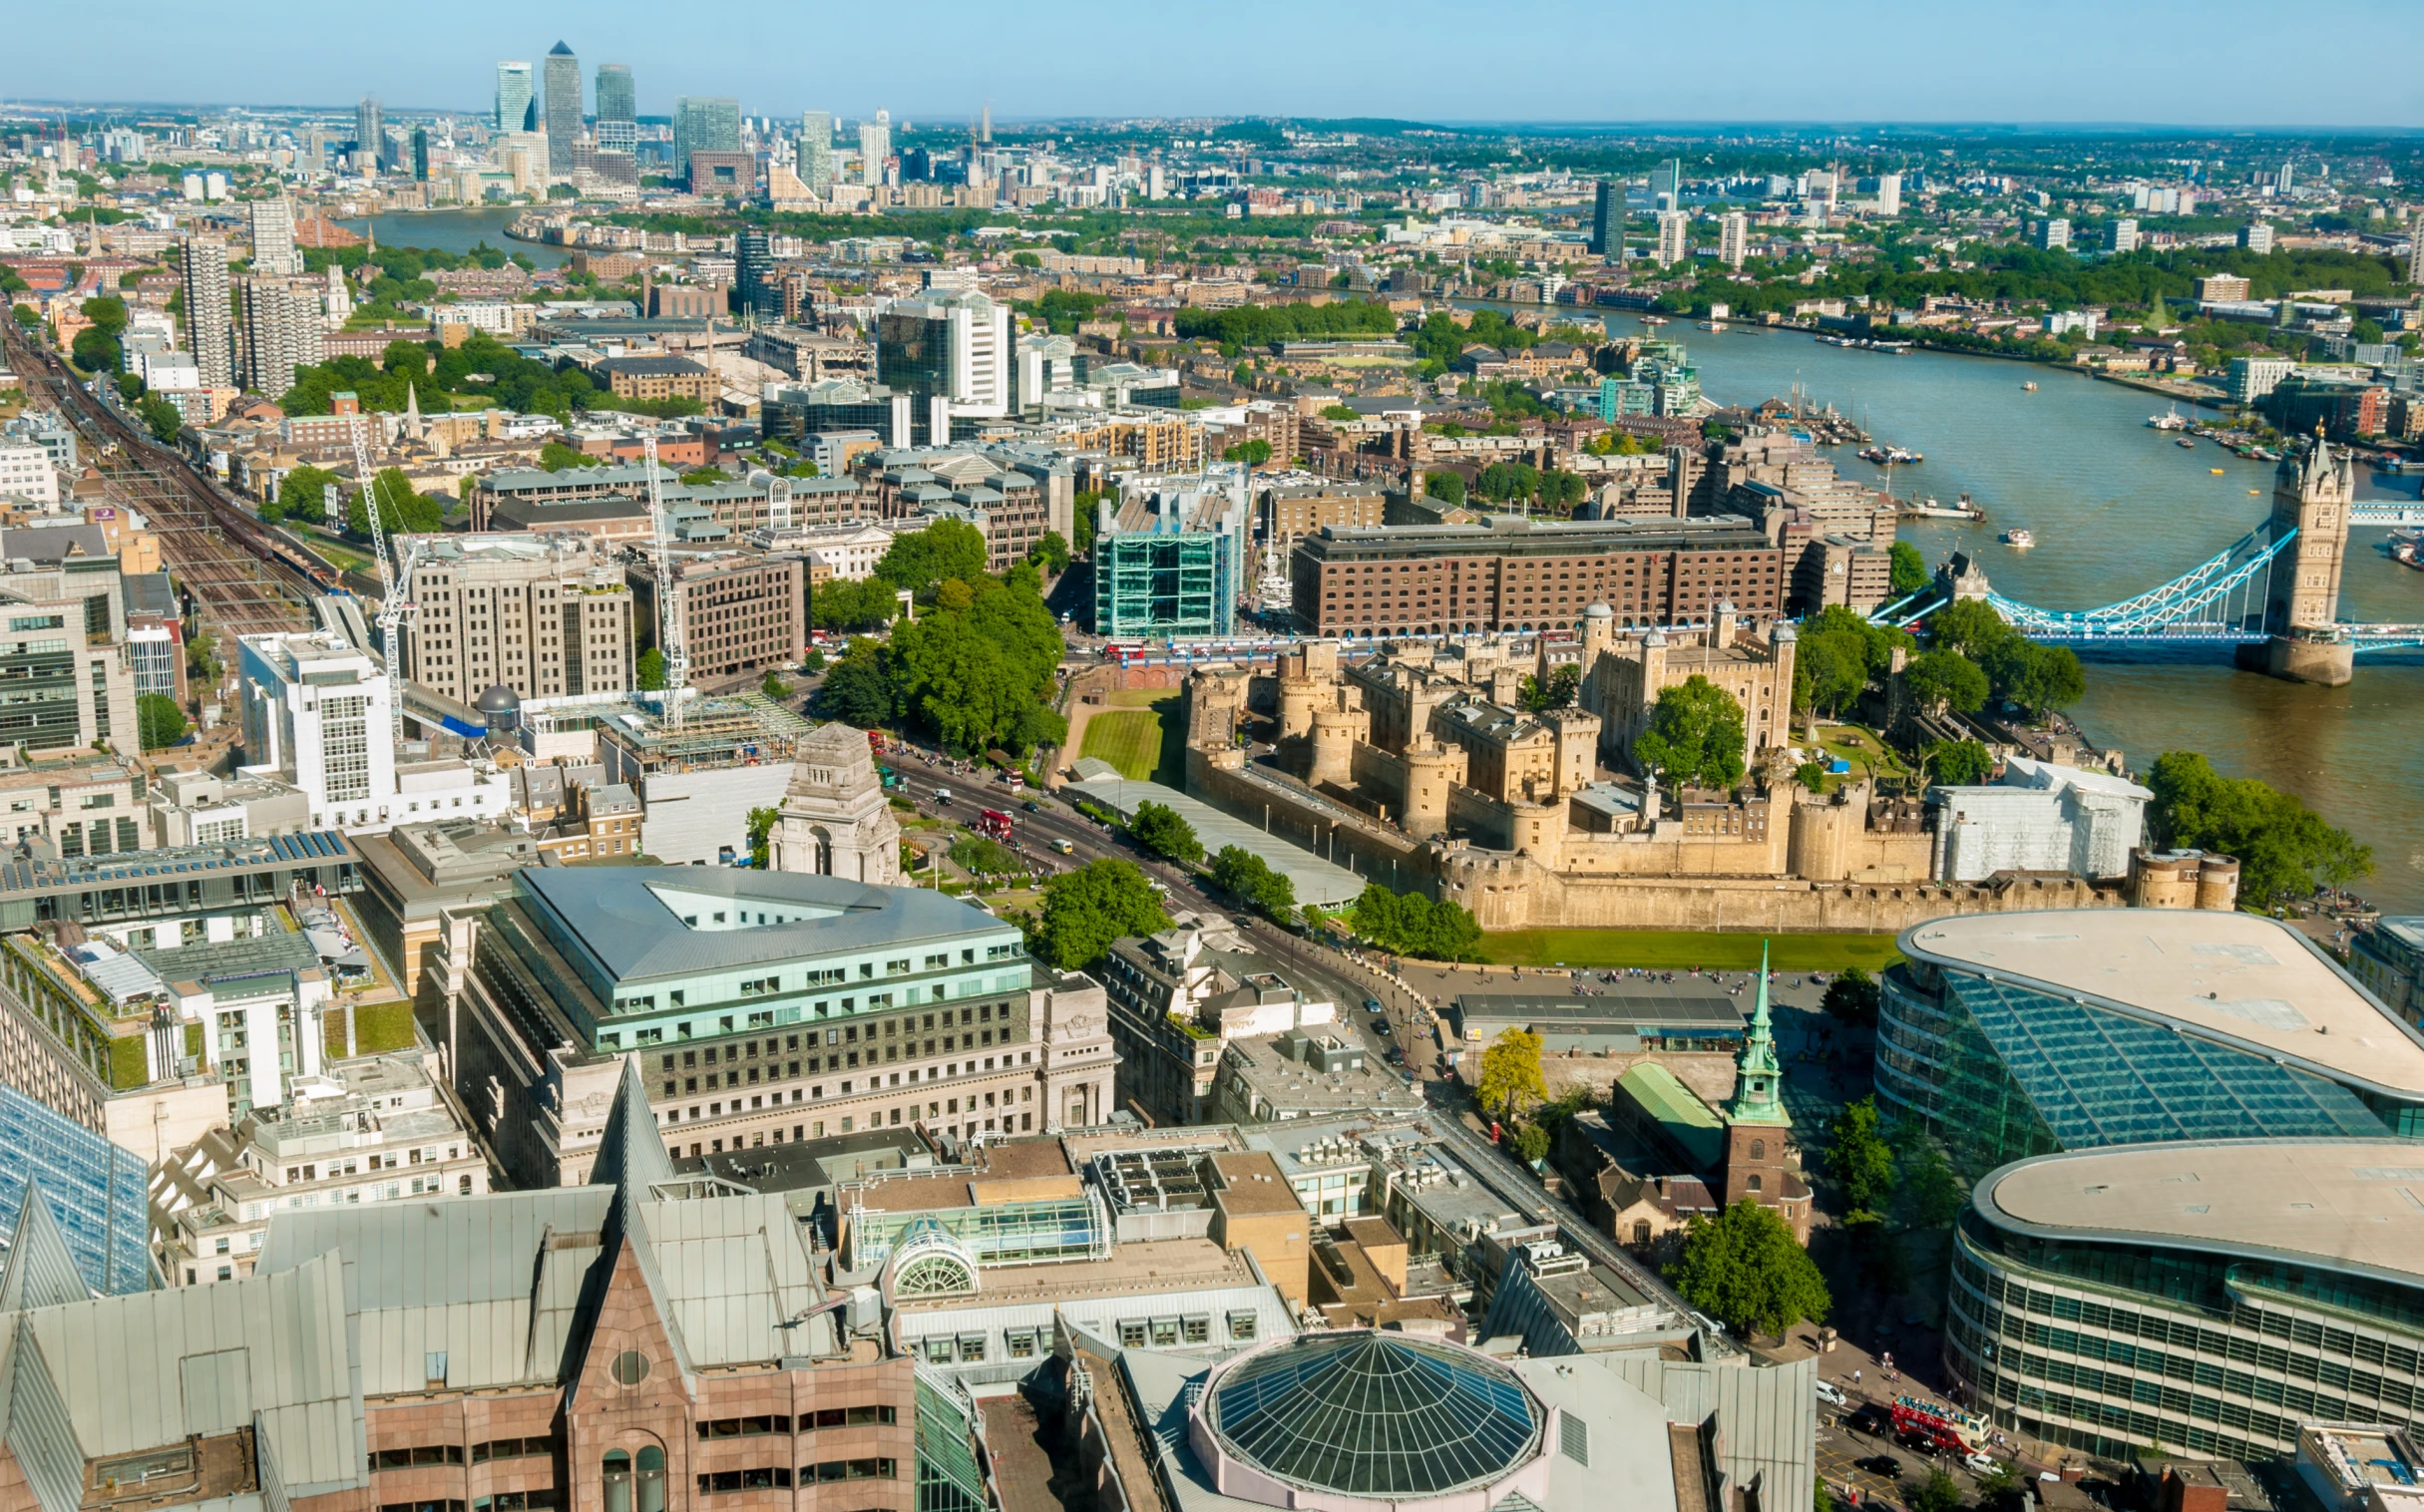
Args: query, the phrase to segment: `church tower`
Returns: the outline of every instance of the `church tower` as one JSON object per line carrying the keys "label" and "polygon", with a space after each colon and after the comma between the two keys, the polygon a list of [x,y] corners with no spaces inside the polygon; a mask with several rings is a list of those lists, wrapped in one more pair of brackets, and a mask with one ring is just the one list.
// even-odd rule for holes
{"label": "church tower", "polygon": [[1792,1122],[1782,1100],[1782,1072],[1773,1036],[1767,948],[1764,944],[1754,1012],[1737,1065],[1738,1079],[1735,1096],[1725,1109],[1726,1147],[1722,1202],[1728,1207],[1746,1198],[1776,1211],[1793,1231],[1798,1242],[1808,1245],[1813,1206],[1810,1189],[1786,1152]]}
{"label": "church tower", "polygon": [[900,827],[884,795],[865,732],[836,720],[800,739],[791,780],[778,810],[779,818],[769,837],[768,871],[827,876],[885,886],[899,884]]}
{"label": "church tower", "polygon": [[2352,458],[2344,451],[2334,454],[2318,426],[2313,448],[2303,457],[2285,456],[2276,470],[2270,524],[2276,538],[2293,529],[2296,534],[2269,565],[2269,584],[2262,627],[2268,638],[2261,644],[2240,647],[2238,664],[2282,679],[2337,686],[2353,676],[2353,650],[2334,634],[2356,478]]}

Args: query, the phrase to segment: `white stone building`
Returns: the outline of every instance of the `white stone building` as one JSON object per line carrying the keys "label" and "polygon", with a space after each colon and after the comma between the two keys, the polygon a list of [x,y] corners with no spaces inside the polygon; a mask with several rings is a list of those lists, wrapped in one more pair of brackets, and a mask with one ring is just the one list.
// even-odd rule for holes
{"label": "white stone building", "polygon": [[1935,788],[1931,794],[1941,808],[1934,875],[1937,880],[1975,882],[2006,870],[2064,872],[2090,879],[2127,876],[2130,852],[2144,842],[2144,809],[2153,796],[2147,789],[2115,775],[2015,756],[2007,759],[2000,782],[1988,785]]}

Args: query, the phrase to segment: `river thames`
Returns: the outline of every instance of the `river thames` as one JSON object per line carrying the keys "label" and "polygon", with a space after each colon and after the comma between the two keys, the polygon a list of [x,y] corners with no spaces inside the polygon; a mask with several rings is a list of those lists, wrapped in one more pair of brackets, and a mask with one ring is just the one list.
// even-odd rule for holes
{"label": "river thames", "polygon": [[[2083,608],[2117,600],[2161,583],[2224,548],[2269,510],[2272,466],[2242,461],[2208,441],[2186,450],[2145,422],[2169,407],[2160,396],[2037,364],[1916,351],[1897,356],[1822,345],[1807,333],[1733,330],[1716,334],[1679,319],[1655,333],[1686,341],[1706,394],[1721,404],[1753,404],[1802,384],[1813,398],[1848,414],[1877,440],[1923,454],[1924,464],[1894,470],[1894,492],[1952,502],[1965,491],[1988,511],[1984,523],[1905,522],[1901,532],[1936,565],[1956,550],[1973,554],[2001,593],[2049,608]],[[2237,671],[2219,655],[2158,663],[2090,661],[2088,697],[2071,712],[2094,740],[2120,748],[2139,771],[2168,749],[2201,750],[2226,775],[2257,777],[2288,791],[2374,849],[2377,871],[2356,889],[2389,912],[2424,912],[2424,662],[2360,657],[2354,683],[2338,689],[2305,687]],[[2345,620],[2424,620],[2424,575],[2389,561],[2384,530],[2359,530],[2353,535],[2339,610]],[[2417,480],[2361,474],[2359,498],[2417,497]],[[1827,453],[1847,475],[1882,478],[1844,446]],[[2016,526],[2033,531],[2038,545],[2026,553],[1997,545],[1998,534]],[[1618,334],[1643,329],[1619,315],[1606,322]]]}
{"label": "river thames", "polygon": [[[523,207],[387,212],[367,221],[378,243],[464,253],[483,242],[502,251],[523,253],[540,267],[560,266],[569,260],[569,248],[510,239],[504,228]],[[367,222],[357,218],[337,222],[346,229],[361,235]]]}

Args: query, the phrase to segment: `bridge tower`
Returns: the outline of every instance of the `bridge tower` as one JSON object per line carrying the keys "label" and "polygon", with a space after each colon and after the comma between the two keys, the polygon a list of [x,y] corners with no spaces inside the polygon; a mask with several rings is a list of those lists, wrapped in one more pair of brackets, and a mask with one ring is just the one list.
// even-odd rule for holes
{"label": "bridge tower", "polygon": [[2335,686],[2347,683],[2353,675],[2353,649],[2334,633],[2356,477],[2352,460],[2345,451],[2334,455],[2318,428],[2313,448],[2303,456],[2286,455],[2276,470],[2270,522],[2275,534],[2294,528],[2298,534],[2271,564],[2263,626],[2267,640],[2238,648],[2239,665],[2279,678]]}

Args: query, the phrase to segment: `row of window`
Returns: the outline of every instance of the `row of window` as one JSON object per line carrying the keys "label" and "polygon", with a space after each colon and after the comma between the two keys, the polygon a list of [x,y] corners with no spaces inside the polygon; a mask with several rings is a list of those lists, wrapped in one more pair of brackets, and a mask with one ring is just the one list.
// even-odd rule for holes
{"label": "row of window", "polygon": [[[1209,1315],[1120,1321],[1118,1327],[1123,1348],[1202,1346],[1212,1342],[1212,1321]],[[985,1362],[989,1355],[989,1335],[982,1333],[929,1335],[911,1347],[929,1363],[939,1364]],[[1005,1329],[1002,1336],[1006,1359],[1035,1359],[1050,1343],[1047,1329]],[[1251,1343],[1259,1336],[1259,1316],[1251,1311],[1235,1311],[1226,1316],[1228,1342]]]}
{"label": "row of window", "polygon": [[802,1413],[795,1419],[785,1414],[764,1414],[753,1416],[699,1421],[696,1426],[698,1438],[711,1439],[792,1433],[839,1427],[892,1425],[897,1422],[897,1409],[889,1405],[861,1405],[849,1407],[824,1408]]}
{"label": "row of window", "polygon": [[[787,1465],[700,1473],[697,1477],[697,1490],[701,1495],[794,1486],[794,1471]],[[802,1486],[851,1480],[897,1478],[897,1462],[890,1458],[864,1458],[802,1465],[797,1469],[797,1484]]]}

